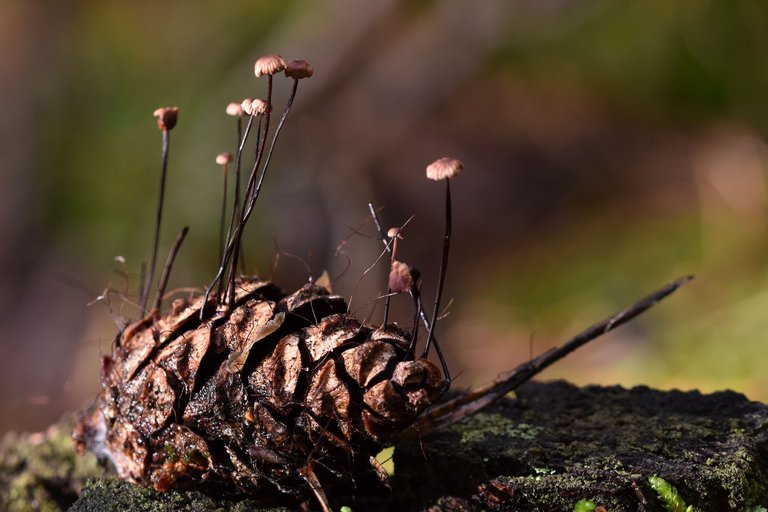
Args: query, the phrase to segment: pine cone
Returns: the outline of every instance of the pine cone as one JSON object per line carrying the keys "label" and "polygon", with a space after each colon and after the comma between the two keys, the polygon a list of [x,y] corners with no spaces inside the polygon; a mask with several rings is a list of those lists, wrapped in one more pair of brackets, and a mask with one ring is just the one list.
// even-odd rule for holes
{"label": "pine cone", "polygon": [[446,381],[431,361],[409,357],[409,336],[393,324],[378,328],[361,324],[348,314],[344,299],[310,283],[288,297],[272,284],[257,278],[238,279],[235,307],[230,311],[210,301],[205,310],[212,312],[200,321],[203,298],[176,300],[162,319],[151,315],[125,328],[115,340],[112,357],[103,357],[100,394],[92,411],[83,419],[74,437],[80,446],[110,459],[123,479],[152,485],[157,489],[204,487],[262,497],[267,502],[303,501],[312,497],[307,468],[329,494],[354,487],[353,479],[374,467],[373,457],[440,395]]}

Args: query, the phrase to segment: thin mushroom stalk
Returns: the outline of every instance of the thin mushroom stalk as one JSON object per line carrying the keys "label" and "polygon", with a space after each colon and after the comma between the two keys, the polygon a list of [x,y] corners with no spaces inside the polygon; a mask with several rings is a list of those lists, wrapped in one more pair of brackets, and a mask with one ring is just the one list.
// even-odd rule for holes
{"label": "thin mushroom stalk", "polygon": [[220,216],[219,237],[219,254],[218,256],[219,262],[222,258],[225,247],[225,226],[227,205],[228,187],[228,164],[232,162],[233,158],[231,153],[223,152],[216,156],[216,163],[222,166],[223,170],[223,181],[222,204]]}
{"label": "thin mushroom stalk", "polygon": [[463,163],[455,158],[443,157],[431,163],[427,168],[426,172],[427,178],[436,181],[445,180],[446,185],[445,206],[445,231],[444,235],[441,261],[432,318],[430,324],[422,356],[426,358],[433,343],[446,378],[446,391],[450,386],[451,380],[446,361],[441,349],[434,337],[434,332],[440,311],[440,306],[446,274],[450,249],[452,226],[452,214],[450,184],[450,180],[459,174],[463,169]]}
{"label": "thin mushroom stalk", "polygon": [[[233,227],[235,217],[239,209],[240,202],[241,172],[241,162],[240,158],[243,148],[245,139],[243,137],[243,117],[246,115],[241,103],[234,102],[230,102],[225,109],[227,114],[236,118],[236,152],[238,156],[236,161],[235,178],[234,202],[231,219],[225,240],[228,239]],[[253,122],[251,116],[249,116],[249,122]],[[222,242],[222,253],[224,249],[224,242]],[[244,259],[241,253],[241,261],[244,262]],[[220,254],[219,260],[222,259]]]}
{"label": "thin mushroom stalk", "polygon": [[159,242],[165,192],[170,140],[170,131],[176,124],[178,116],[178,107],[166,107],[157,109],[153,113],[157,120],[158,126],[162,132],[162,145],[160,189],[158,203],[153,241],[151,261],[146,279],[143,283],[141,297],[139,305],[140,315],[144,315],[155,274],[157,263],[157,258],[159,247]]}

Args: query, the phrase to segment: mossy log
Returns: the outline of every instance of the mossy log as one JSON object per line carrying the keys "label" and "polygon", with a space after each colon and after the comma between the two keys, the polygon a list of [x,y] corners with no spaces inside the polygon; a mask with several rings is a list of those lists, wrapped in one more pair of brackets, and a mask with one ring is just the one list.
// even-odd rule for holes
{"label": "mossy log", "polygon": [[562,381],[527,384],[518,389],[516,400],[506,399],[466,420],[418,442],[398,447],[395,452],[394,509],[469,510],[571,511],[579,500],[587,499],[610,512],[663,511],[667,508],[651,489],[647,479],[657,475],[675,486],[684,500],[696,510],[717,512],[755,510],[768,506],[768,406],[747,400],[743,395],[728,391],[705,395],[698,392],[659,391],[644,387],[577,387]]}
{"label": "mossy log", "polygon": [[[581,388],[560,381],[526,384],[518,390],[516,399],[504,399],[492,407],[438,433],[396,447],[392,502],[381,504],[380,510],[448,510],[571,511],[579,500],[588,500],[610,512],[668,510],[648,484],[649,477],[658,476],[675,486],[683,500],[698,511],[758,511],[768,505],[768,407],[731,391],[704,395],[697,392],[658,391],[643,387],[629,389],[593,386]],[[43,436],[6,436],[0,448],[0,509],[12,511],[39,510],[103,511],[116,510],[147,511],[233,511],[258,510],[258,504],[250,500],[208,496],[198,493],[161,493],[116,481],[95,465],[93,458],[74,456],[63,426]]]}

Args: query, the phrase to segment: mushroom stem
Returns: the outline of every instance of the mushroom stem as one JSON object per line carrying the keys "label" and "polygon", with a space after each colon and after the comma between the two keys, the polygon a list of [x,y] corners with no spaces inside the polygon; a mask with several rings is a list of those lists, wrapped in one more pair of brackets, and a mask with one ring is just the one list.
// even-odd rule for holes
{"label": "mushroom stem", "polygon": [[[240,201],[241,170],[240,165],[238,165],[236,169],[235,186],[235,193],[234,208],[233,212],[235,212],[239,209]],[[237,140],[239,144],[242,139],[242,117],[237,117]],[[244,267],[245,263],[241,247],[241,269],[244,273]],[[260,132],[260,124],[261,120],[259,118],[259,125],[257,131],[257,142]],[[235,218],[233,214],[233,223]],[[241,149],[239,145],[237,149]]]}
{"label": "mushroom stem", "polygon": [[154,235],[151,261],[146,281],[144,282],[143,291],[139,305],[140,313],[142,317],[146,312],[146,307],[155,273],[156,269],[159,240],[166,181],[169,146],[170,138],[169,129],[162,129],[162,157],[160,191],[157,210]]}
{"label": "mushroom stem", "polygon": [[220,219],[219,242],[219,248],[218,259],[221,261],[224,249],[224,234],[226,214],[226,208],[228,188],[227,186],[228,176],[228,164],[223,164],[223,193]]}
{"label": "mushroom stem", "polygon": [[[392,292],[392,290],[388,282],[387,290],[385,298],[383,318],[383,324],[384,328],[387,325],[389,312],[390,303]],[[397,253],[399,233],[395,233],[394,236],[391,236],[392,246],[390,264],[390,269],[395,262]],[[391,229],[388,235],[393,231]]]}
{"label": "mushroom stem", "polygon": [[[291,108],[297,92],[298,80],[294,80],[291,94],[285,107],[272,139],[259,179],[255,189],[252,194],[244,220],[246,221],[260,193],[268,166],[270,162],[276,142],[283,127]],[[269,117],[265,121],[268,128]],[[265,139],[266,137],[266,128],[265,130]],[[270,81],[271,84],[271,76]]]}
{"label": "mushroom stem", "polygon": [[[445,279],[450,248],[452,225],[452,214],[450,188],[450,178],[446,178],[445,223],[445,231],[443,243],[442,256],[433,313],[428,332],[425,347],[421,357],[427,357],[434,338],[434,329],[438,320],[439,310]],[[450,385],[450,378],[447,372],[447,365],[439,345],[435,339],[434,346],[446,377],[447,384]]]}
{"label": "mushroom stem", "polygon": [[228,241],[234,228],[235,222],[240,208],[241,190],[240,192],[242,154],[253,123],[254,116],[250,114],[244,136],[242,133],[242,123],[240,118],[238,118],[238,143],[235,162],[235,187],[233,209],[227,235]]}

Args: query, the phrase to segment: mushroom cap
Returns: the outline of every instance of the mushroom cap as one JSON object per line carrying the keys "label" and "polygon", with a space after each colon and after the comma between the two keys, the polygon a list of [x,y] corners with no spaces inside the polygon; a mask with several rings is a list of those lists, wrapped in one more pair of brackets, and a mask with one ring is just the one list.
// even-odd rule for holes
{"label": "mushroom cap", "polygon": [[445,179],[449,179],[454,177],[461,173],[463,166],[462,162],[457,159],[448,157],[443,157],[431,163],[426,169],[426,174],[427,178],[437,181]]}
{"label": "mushroom cap", "polygon": [[298,59],[300,60],[292,60],[285,64],[285,76],[298,80],[311,77],[314,72],[313,68],[307,61]]}
{"label": "mushroom cap", "polygon": [[250,115],[251,115],[253,98],[246,98],[240,103],[241,108],[245,114]]}
{"label": "mushroom cap", "polygon": [[253,100],[251,105],[254,115],[264,115],[268,112],[271,111],[271,107],[269,103],[265,100],[257,98]]}
{"label": "mushroom cap", "polygon": [[232,116],[237,117],[241,117],[245,115],[244,111],[240,103],[234,102],[229,102],[226,107],[226,114]]}
{"label": "mushroom cap", "polygon": [[157,123],[160,130],[171,130],[176,125],[178,116],[178,107],[163,107],[155,110],[153,114],[157,119]]}
{"label": "mushroom cap", "polygon": [[241,104],[241,108],[243,109],[244,113],[251,116],[258,115],[262,115],[266,114],[266,112],[271,110],[268,103],[264,100],[260,99],[246,98]]}
{"label": "mushroom cap", "polygon": [[218,154],[216,158],[216,162],[218,165],[222,165],[222,166],[228,163],[232,162],[233,158],[232,154],[228,152],[223,152]]}
{"label": "mushroom cap", "polygon": [[400,234],[401,231],[399,227],[391,227],[387,232],[387,237],[392,238],[403,238]]}
{"label": "mushroom cap", "polygon": [[285,69],[286,68],[286,64],[283,58],[278,55],[269,55],[259,58],[254,65],[254,73],[257,78],[263,75],[273,75]]}

